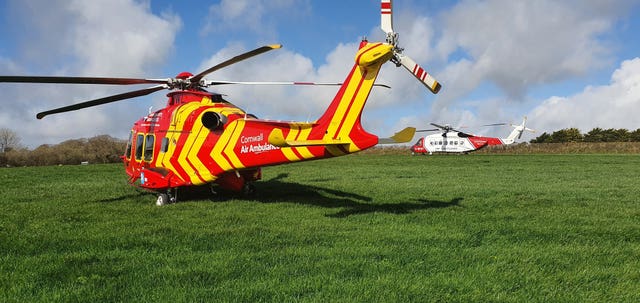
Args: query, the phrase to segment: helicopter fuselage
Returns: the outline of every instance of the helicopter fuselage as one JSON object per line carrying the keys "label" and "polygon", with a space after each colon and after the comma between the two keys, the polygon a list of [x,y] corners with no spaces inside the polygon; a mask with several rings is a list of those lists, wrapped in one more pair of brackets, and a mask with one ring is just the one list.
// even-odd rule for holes
{"label": "helicopter fuselage", "polygon": [[361,113],[382,64],[390,59],[391,49],[388,44],[363,42],[356,57],[356,63],[325,113],[316,122],[291,122],[259,119],[223,99],[221,95],[199,90],[182,90],[169,93],[167,106],[140,119],[133,126],[123,159],[130,182],[145,188],[159,191],[178,187],[209,184],[214,182],[226,189],[239,192],[247,183],[261,178],[261,167],[286,163],[340,156],[372,147],[378,143],[378,137],[365,131],[360,124]]}

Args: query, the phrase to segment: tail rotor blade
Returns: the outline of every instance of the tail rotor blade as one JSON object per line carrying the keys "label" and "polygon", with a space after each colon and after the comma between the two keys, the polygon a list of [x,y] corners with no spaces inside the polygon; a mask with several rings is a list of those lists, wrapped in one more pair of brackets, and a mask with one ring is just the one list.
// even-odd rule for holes
{"label": "tail rotor blade", "polygon": [[441,88],[441,86],[434,77],[433,77],[421,67],[413,60],[409,57],[402,54],[397,54],[400,63],[410,72],[423,84],[429,89],[432,93],[437,94]]}
{"label": "tail rotor blade", "polygon": [[388,34],[393,33],[392,7],[392,3],[391,0],[381,0],[381,28],[384,32]]}
{"label": "tail rotor blade", "polygon": [[81,109],[100,105],[131,98],[147,95],[160,90],[169,88],[165,85],[158,85],[146,89],[138,90],[116,95],[106,97],[89,101],[79,103],[63,107],[57,108],[52,110],[41,112],[36,115],[37,119],[41,119],[48,115],[78,110]]}

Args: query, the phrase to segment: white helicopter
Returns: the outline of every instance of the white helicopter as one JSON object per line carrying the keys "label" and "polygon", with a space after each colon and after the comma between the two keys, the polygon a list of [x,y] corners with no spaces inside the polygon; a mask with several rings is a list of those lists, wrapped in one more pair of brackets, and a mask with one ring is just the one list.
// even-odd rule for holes
{"label": "white helicopter", "polygon": [[[535,130],[525,127],[527,117],[524,117],[521,125],[508,124],[515,128],[506,138],[502,138],[478,136],[457,130],[448,125],[443,125],[432,123],[430,124],[438,128],[418,130],[415,132],[422,132],[441,131],[440,133],[428,135],[420,138],[410,149],[413,155],[417,154],[450,153],[467,153],[492,145],[506,145],[513,144],[516,140],[521,138],[523,131],[535,132]],[[482,126],[494,126],[505,125],[508,123],[498,123],[494,124],[488,124]]]}

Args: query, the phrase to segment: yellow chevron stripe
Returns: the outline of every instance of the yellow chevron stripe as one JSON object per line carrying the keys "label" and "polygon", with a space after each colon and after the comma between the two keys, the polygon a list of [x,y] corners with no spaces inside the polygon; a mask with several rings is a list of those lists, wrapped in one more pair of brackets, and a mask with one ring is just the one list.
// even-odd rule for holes
{"label": "yellow chevron stripe", "polygon": [[[339,137],[344,138],[348,138],[350,133],[352,130],[361,111],[360,110],[364,105],[368,96],[368,94],[373,84],[375,77],[370,77],[364,79],[362,85],[355,98],[350,111],[347,114],[340,130]],[[354,144],[349,144],[349,152],[355,152],[361,150]]]}
{"label": "yellow chevron stripe", "polygon": [[337,132],[341,122],[345,115],[349,105],[351,99],[354,95],[360,81],[362,75],[360,71],[354,71],[353,75],[342,97],[342,101],[339,105],[333,117],[327,130],[327,134],[325,135],[325,139],[343,139],[339,138]]}
{"label": "yellow chevron stripe", "polygon": [[[192,177],[192,184],[199,185],[214,180],[216,177],[212,175],[209,169],[202,162],[197,155],[205,141],[210,131],[202,125],[199,119],[195,119],[191,133],[184,145],[190,147],[187,151],[183,150],[182,154],[185,158],[178,158],[179,162],[184,167],[190,167],[188,162],[190,162],[196,172],[193,172]],[[200,106],[210,105],[212,100],[208,97],[204,97],[200,102]],[[188,113],[190,114],[198,108],[194,108]]]}
{"label": "yellow chevron stripe", "polygon": [[[203,127],[202,124],[195,121],[193,127],[188,135],[187,139],[184,143],[184,147],[178,156],[178,162],[183,169],[189,174],[190,182],[196,185],[204,184],[204,181],[198,175],[205,166],[200,161],[196,161],[192,158],[189,159],[193,165],[193,168],[190,163],[186,160],[194,149],[197,153],[198,146],[194,146],[194,143],[199,135],[200,132]],[[184,110],[181,110],[177,120],[179,125],[176,127],[179,129],[183,129],[185,121],[186,121],[188,116],[195,110],[201,106],[201,103],[194,103],[196,102],[188,104],[182,107],[188,107]],[[207,99],[209,98],[203,98],[203,101]]]}
{"label": "yellow chevron stripe", "polygon": [[[299,161],[300,159],[294,152],[292,148],[287,147],[283,147],[282,149],[281,147],[281,152],[286,156],[289,161]],[[300,127],[294,124],[290,125],[290,130],[286,138],[286,140],[295,140],[297,135],[300,131]]]}
{"label": "yellow chevron stripe", "polygon": [[[354,71],[354,72],[347,87],[340,103],[333,117],[327,130],[327,134],[324,136],[325,140],[334,138],[348,140],[348,136],[349,132],[345,132],[343,131],[345,127],[350,130],[353,125],[343,125],[339,135],[337,132],[341,122],[345,118],[350,102],[354,95],[362,78],[362,70]],[[336,146],[327,146],[327,150],[334,156],[341,156],[347,154]],[[368,89],[363,91],[368,93]],[[355,104],[350,108],[354,108]]]}
{"label": "yellow chevron stripe", "polygon": [[201,161],[197,155],[205,141],[210,131],[200,123],[198,123],[198,131],[193,130],[194,135],[195,134],[194,138],[193,145],[189,151],[187,157],[202,178],[206,182],[212,181],[216,179],[216,177],[212,175],[210,171]]}
{"label": "yellow chevron stripe", "polygon": [[[169,147],[162,160],[162,165],[167,168],[176,173],[176,170],[171,163],[170,160],[174,155],[176,147],[176,143],[184,133],[182,131],[184,128],[184,122],[186,121],[186,117],[196,108],[201,105],[198,103],[188,103],[181,106],[174,111],[172,119],[168,131],[167,136],[170,142]],[[189,172],[188,165],[186,166],[179,161],[180,164],[185,171]],[[187,181],[193,182],[192,178]],[[184,148],[181,152],[181,154],[184,153]],[[181,155],[177,155],[179,160]],[[188,133],[187,136],[191,136]]]}
{"label": "yellow chevron stripe", "polygon": [[[314,157],[314,156],[309,150],[307,147],[300,147],[295,150],[305,159],[309,159]],[[312,127],[307,126],[303,128],[302,127],[300,135],[298,137],[299,140],[307,140],[310,133],[312,129]]]}
{"label": "yellow chevron stripe", "polygon": [[237,125],[237,120],[230,123],[219,138],[214,147],[210,155],[219,166],[225,171],[230,171],[234,169],[229,162],[225,158],[222,153],[225,146],[228,143],[232,133],[229,129],[235,129]]}
{"label": "yellow chevron stripe", "polygon": [[238,157],[235,153],[234,149],[237,143],[244,128],[245,124],[245,119],[237,119],[237,124],[230,139],[229,144],[225,147],[224,152],[230,160],[232,165],[235,166],[235,169],[241,169],[245,167]]}
{"label": "yellow chevron stripe", "polygon": [[197,175],[200,171],[198,166],[203,164],[196,162],[192,161],[195,159],[189,158],[189,159],[193,165],[193,168],[186,159],[190,156],[189,155],[194,148],[194,142],[198,135],[202,127],[201,125],[199,126],[194,125],[194,128],[192,128],[191,132],[188,136],[184,144],[184,147],[178,158],[178,162],[183,169],[189,174],[190,180],[192,184],[197,185],[203,184],[205,182]]}

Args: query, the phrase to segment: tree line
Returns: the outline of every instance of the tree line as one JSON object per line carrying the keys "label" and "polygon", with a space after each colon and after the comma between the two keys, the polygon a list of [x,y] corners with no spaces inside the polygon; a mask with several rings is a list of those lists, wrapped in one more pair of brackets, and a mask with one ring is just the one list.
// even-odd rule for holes
{"label": "tree line", "polygon": [[12,144],[6,145],[0,144],[0,167],[19,166],[69,165],[76,165],[86,162],[93,164],[100,163],[114,163],[122,161],[120,156],[124,154],[126,145],[126,141],[106,135],[100,135],[86,139],[78,139],[68,140],[58,144],[52,145],[47,144],[41,145],[32,150],[19,146],[19,141],[13,140]]}
{"label": "tree line", "polygon": [[[47,144],[41,145],[32,150],[22,147],[18,135],[10,129],[0,128],[0,167],[15,166],[73,165],[77,165],[86,162],[93,164],[98,163],[115,163],[120,162],[126,146],[126,140],[114,138],[108,135],[101,135],[86,139],[77,139],[69,140],[53,145]],[[560,143],[583,142],[640,142],[640,129],[633,131],[625,129],[607,129],[595,128],[583,135],[577,128],[568,128],[549,133],[544,133],[534,139],[530,140],[530,143]]]}
{"label": "tree line", "polygon": [[626,129],[607,129],[595,128],[583,135],[577,128],[569,128],[565,129],[559,130],[549,134],[546,132],[534,139],[530,140],[530,143],[559,143],[582,142],[640,142],[640,128],[634,131],[630,131]]}

